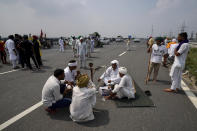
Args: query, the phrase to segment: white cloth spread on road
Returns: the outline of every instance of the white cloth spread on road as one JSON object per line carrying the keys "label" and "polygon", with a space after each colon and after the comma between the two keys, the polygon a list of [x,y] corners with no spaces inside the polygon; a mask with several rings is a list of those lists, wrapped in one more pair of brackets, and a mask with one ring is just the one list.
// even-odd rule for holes
{"label": "white cloth spread on road", "polygon": [[96,89],[94,84],[90,81],[88,87],[80,88],[77,86],[74,87],[73,90],[72,102],[70,106],[70,111],[71,115],[70,116],[72,120],[78,122],[82,122],[89,121],[94,119],[93,110],[93,108],[96,103]]}
{"label": "white cloth spread on road", "polygon": [[52,104],[59,100],[63,98],[63,96],[64,95],[60,94],[60,82],[56,77],[52,75],[53,76],[50,76],[48,80],[46,82],[43,88],[42,93],[42,101],[44,105],[44,106],[48,107],[53,105]]}

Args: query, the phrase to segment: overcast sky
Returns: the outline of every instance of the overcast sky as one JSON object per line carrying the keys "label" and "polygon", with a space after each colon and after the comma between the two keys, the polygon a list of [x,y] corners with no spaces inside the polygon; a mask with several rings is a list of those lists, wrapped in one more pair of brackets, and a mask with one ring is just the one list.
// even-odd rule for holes
{"label": "overcast sky", "polygon": [[0,34],[4,37],[10,34],[20,33],[21,34],[30,34],[28,33],[39,35],[41,29],[50,37],[64,36],[77,35],[87,35],[93,32],[97,31],[103,36],[115,36],[120,35],[127,36],[130,34],[137,37],[146,37],[151,34],[151,30],[152,24],[154,28],[154,32],[153,36],[163,35],[167,34],[168,36],[170,31],[172,31],[174,35],[179,31],[182,24],[185,20],[186,25],[186,29],[190,34],[192,30],[193,31],[197,32],[197,0],[0,0]]}

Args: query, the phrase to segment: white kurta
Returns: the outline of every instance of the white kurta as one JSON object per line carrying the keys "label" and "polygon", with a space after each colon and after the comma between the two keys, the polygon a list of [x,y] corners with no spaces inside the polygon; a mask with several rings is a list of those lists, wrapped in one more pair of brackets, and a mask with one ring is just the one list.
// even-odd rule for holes
{"label": "white kurta", "polygon": [[96,104],[96,90],[95,86],[93,85],[94,87],[90,88],[86,87],[82,88],[80,88],[77,86],[74,87],[73,90],[72,102],[70,106],[70,116],[73,121],[78,122],[84,122],[89,121],[94,119],[93,110],[94,105]]}
{"label": "white kurta", "polygon": [[63,98],[63,96],[64,95],[60,94],[60,82],[56,77],[52,75],[46,82],[43,88],[42,93],[42,103],[45,104],[43,105],[47,107],[52,106],[53,103],[57,103],[55,102]]}
{"label": "white kurta", "polygon": [[86,50],[87,46],[86,48],[86,42],[81,42],[83,43],[79,42],[78,45],[78,52],[80,64],[81,67],[85,67],[86,65]]}
{"label": "white kurta", "polygon": [[129,99],[131,98],[135,98],[135,95],[136,91],[134,85],[133,85],[131,77],[128,75],[124,75],[121,79],[120,83],[115,85],[114,89],[112,91],[113,93],[117,93],[117,94],[116,96],[120,99],[126,97]]}
{"label": "white kurta", "polygon": [[170,57],[174,56],[174,52],[178,45],[179,44],[171,44],[169,49],[168,50],[169,57]]}
{"label": "white kurta", "polygon": [[[106,85],[113,84],[111,85],[118,84],[120,81],[119,71],[118,66],[116,70],[112,70],[114,69],[110,66],[101,76],[100,79],[102,79]],[[111,83],[108,83],[109,80],[111,80]]]}
{"label": "white kurta", "polygon": [[10,39],[8,39],[5,44],[5,48],[8,49],[9,55],[10,62],[11,61],[16,61],[17,59],[17,57],[14,51],[13,52],[14,48],[16,50],[14,41]]}
{"label": "white kurta", "polygon": [[63,39],[59,39],[60,51],[61,52],[65,51],[64,50],[64,43]]}
{"label": "white kurta", "polygon": [[65,78],[63,78],[67,81],[76,83],[74,82],[76,82],[75,79],[75,78],[77,74],[76,70],[73,70],[71,73],[71,69],[70,71],[69,67],[66,67],[64,70]]}
{"label": "white kurta", "polygon": [[94,52],[94,43],[95,45],[94,39],[91,39],[91,52]]}
{"label": "white kurta", "polygon": [[128,40],[126,44],[127,46],[127,50],[129,51],[130,50],[131,40]]}
{"label": "white kurta", "polygon": [[185,63],[189,49],[189,44],[187,43],[186,43],[182,44],[182,45],[178,51],[179,54],[180,52],[180,56],[175,56],[175,59],[171,69],[170,74],[172,81],[171,89],[174,90],[180,88],[181,88],[182,72],[185,67]]}

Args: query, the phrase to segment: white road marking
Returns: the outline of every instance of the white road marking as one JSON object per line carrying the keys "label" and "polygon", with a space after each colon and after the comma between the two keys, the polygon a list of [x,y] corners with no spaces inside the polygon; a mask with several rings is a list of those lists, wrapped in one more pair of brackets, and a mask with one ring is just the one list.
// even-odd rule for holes
{"label": "white road marking", "polygon": [[120,56],[124,55],[126,52],[126,51],[120,54],[118,55]]}
{"label": "white road marking", "polygon": [[181,82],[182,88],[188,97],[195,107],[197,110],[197,98],[194,93],[190,90],[183,80]]}
{"label": "white road marking", "polygon": [[0,131],[4,129],[12,124],[20,119],[33,111],[42,105],[42,102],[41,101],[31,107],[27,109],[19,114],[13,117],[7,121],[0,125]]}
{"label": "white road marking", "polygon": [[13,70],[5,72],[0,73],[0,75],[1,75],[13,72],[19,71],[21,69],[16,69],[18,70]]}

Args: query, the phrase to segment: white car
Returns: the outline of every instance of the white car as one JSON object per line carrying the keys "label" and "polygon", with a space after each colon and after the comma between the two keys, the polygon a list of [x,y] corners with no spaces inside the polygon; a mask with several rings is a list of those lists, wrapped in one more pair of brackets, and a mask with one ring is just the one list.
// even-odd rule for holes
{"label": "white car", "polygon": [[141,42],[139,41],[141,40],[137,38],[136,37],[133,41],[137,43]]}
{"label": "white car", "polygon": [[100,41],[104,44],[109,44],[110,42],[110,40],[106,38],[102,38]]}

